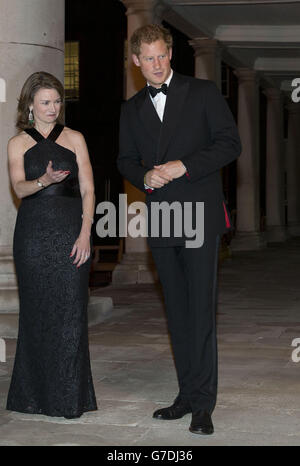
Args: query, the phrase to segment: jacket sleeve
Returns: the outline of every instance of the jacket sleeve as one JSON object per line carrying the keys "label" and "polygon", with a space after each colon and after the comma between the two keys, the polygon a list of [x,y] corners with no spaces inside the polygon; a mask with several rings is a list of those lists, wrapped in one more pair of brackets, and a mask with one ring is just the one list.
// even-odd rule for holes
{"label": "jacket sleeve", "polygon": [[185,156],[181,159],[186,167],[188,174],[188,178],[191,182],[196,181],[222,168],[237,158],[241,152],[241,144],[237,128],[231,112],[225,100],[218,89],[214,82],[208,81],[205,99],[205,109],[210,131],[211,144],[206,148],[197,150],[194,152]]}
{"label": "jacket sleeve", "polygon": [[130,125],[130,121],[127,112],[127,103],[122,104],[120,120],[119,141],[119,154],[117,160],[117,166],[121,174],[137,188],[145,192],[144,177],[148,170],[142,165],[142,158],[136,146]]}

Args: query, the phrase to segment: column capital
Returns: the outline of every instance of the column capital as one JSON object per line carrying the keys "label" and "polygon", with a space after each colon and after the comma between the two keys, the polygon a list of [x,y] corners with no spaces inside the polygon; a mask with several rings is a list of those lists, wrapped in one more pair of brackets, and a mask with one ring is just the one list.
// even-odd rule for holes
{"label": "column capital", "polygon": [[157,1],[159,0],[122,0],[122,3],[126,6],[127,10],[126,15],[136,14],[136,13],[144,11],[154,11],[154,9],[159,2]]}
{"label": "column capital", "polygon": [[282,96],[280,89],[276,88],[267,88],[263,90],[263,94],[266,96],[268,100],[281,100]]}
{"label": "column capital", "polygon": [[256,71],[248,68],[236,68],[238,69],[234,70],[234,74],[238,77],[240,83],[243,82],[251,81],[255,83],[257,83],[259,79]]}
{"label": "column capital", "polygon": [[196,37],[190,40],[189,39],[189,44],[194,48],[195,52],[195,56],[199,56],[205,54],[220,53],[221,51],[221,46],[219,41],[218,40],[207,37]]}

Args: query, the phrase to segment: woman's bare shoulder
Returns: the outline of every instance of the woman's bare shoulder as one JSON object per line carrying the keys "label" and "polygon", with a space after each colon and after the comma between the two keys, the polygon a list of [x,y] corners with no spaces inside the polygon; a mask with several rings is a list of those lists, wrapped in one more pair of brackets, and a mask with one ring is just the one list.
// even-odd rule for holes
{"label": "woman's bare shoulder", "polygon": [[10,138],[8,142],[8,147],[17,148],[21,147],[19,148],[25,147],[28,143],[29,136],[28,135],[24,130],[16,135]]}
{"label": "woman's bare shoulder", "polygon": [[76,146],[76,145],[81,144],[85,141],[85,139],[82,133],[76,130],[66,127],[64,127],[64,134],[67,139],[73,144]]}

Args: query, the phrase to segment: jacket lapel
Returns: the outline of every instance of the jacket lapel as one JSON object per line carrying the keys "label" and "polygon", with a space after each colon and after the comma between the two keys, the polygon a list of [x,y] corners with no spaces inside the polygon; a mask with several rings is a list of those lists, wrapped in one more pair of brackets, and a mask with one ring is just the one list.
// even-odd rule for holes
{"label": "jacket lapel", "polygon": [[147,87],[145,87],[136,100],[137,107],[139,116],[142,121],[144,126],[150,135],[156,142],[158,141],[162,125],[162,123],[155,109],[148,92]]}
{"label": "jacket lapel", "polygon": [[166,153],[169,144],[174,134],[176,129],[180,123],[182,115],[182,109],[184,105],[188,91],[189,87],[189,83],[179,75],[175,71],[169,86],[168,91],[163,120],[161,131],[160,141],[158,153],[158,161],[162,162]]}

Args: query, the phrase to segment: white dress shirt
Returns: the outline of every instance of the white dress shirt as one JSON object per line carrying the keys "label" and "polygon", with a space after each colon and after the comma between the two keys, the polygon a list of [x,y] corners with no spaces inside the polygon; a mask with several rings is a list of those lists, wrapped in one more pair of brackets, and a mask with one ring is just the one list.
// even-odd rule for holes
{"label": "white dress shirt", "polygon": [[[160,92],[153,98],[149,92],[149,95],[154,106],[161,121],[163,121],[163,118],[166,101],[167,96],[162,92]],[[165,85],[166,83],[168,87],[173,76],[173,71],[171,68],[171,72],[170,75],[166,81],[165,80]],[[154,189],[146,184],[145,182],[144,186],[146,190],[150,190],[153,191]],[[147,83],[148,87],[150,85],[148,81]]]}
{"label": "white dress shirt", "polygon": [[[154,98],[149,94],[153,104],[161,121],[163,121],[163,118],[166,101],[167,96],[162,92],[159,92]],[[166,83],[168,87],[173,76],[173,71],[172,69],[169,78],[165,81],[165,85]],[[150,85],[147,81],[147,85],[149,86]]]}

